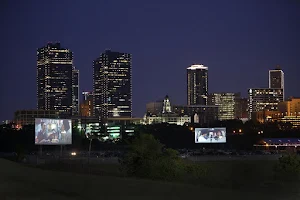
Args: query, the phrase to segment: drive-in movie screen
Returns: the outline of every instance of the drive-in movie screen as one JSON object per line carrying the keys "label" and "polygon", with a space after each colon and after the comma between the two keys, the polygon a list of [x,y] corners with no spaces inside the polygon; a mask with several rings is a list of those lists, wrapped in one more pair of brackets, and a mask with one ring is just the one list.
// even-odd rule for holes
{"label": "drive-in movie screen", "polygon": [[195,131],[195,143],[226,143],[226,128],[196,128]]}
{"label": "drive-in movie screen", "polygon": [[63,145],[72,144],[72,123],[70,119],[48,119],[36,118],[35,121],[35,144],[38,145]]}

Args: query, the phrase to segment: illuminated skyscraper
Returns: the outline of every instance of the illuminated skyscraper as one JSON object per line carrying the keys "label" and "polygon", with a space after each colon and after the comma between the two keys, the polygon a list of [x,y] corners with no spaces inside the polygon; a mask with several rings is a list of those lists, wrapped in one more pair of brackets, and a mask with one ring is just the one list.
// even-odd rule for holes
{"label": "illuminated skyscraper", "polygon": [[131,54],[126,53],[114,52],[107,50],[98,57],[93,64],[94,71],[93,76],[94,102],[94,112],[95,116],[99,116],[103,122],[108,118],[119,117],[132,117],[132,93]]}
{"label": "illuminated skyscraper", "polygon": [[72,74],[72,82],[73,80],[72,85],[72,115],[75,116],[73,115],[78,115],[79,113],[79,70],[75,69],[75,67],[73,67]]}
{"label": "illuminated skyscraper", "polygon": [[283,89],[261,88],[252,88],[248,90],[249,98],[249,118],[251,119],[255,118],[252,115],[258,112],[265,111],[278,111],[278,106],[279,102],[283,102]]}
{"label": "illuminated skyscraper", "polygon": [[79,110],[78,92],[79,90],[79,71],[74,68],[73,63],[73,53],[68,49],[61,47],[60,43],[48,43],[46,46],[42,47],[37,50],[37,108],[41,110],[53,110],[58,111],[61,117],[68,117],[72,115],[77,115]]}
{"label": "illuminated skyscraper", "polygon": [[278,65],[277,68],[273,70],[269,70],[269,88],[279,89],[283,89],[283,95],[284,93],[284,74],[283,69],[282,71]]}
{"label": "illuminated skyscraper", "polygon": [[187,104],[190,105],[207,105],[208,87],[208,67],[207,67],[203,65],[193,65],[187,68]]}
{"label": "illuminated skyscraper", "polygon": [[213,94],[209,94],[208,100],[208,104],[210,105],[214,105],[219,107],[218,119],[221,120],[228,120],[235,119],[236,101],[239,97],[240,99],[240,93],[211,93]]}

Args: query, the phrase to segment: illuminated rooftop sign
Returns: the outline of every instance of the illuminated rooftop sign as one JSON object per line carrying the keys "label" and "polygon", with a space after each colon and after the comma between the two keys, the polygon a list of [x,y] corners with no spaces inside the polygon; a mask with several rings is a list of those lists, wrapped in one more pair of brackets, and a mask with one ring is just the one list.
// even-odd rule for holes
{"label": "illuminated rooftop sign", "polygon": [[208,67],[207,67],[203,65],[191,65],[191,66],[186,69],[188,69],[192,70],[203,69],[208,70]]}

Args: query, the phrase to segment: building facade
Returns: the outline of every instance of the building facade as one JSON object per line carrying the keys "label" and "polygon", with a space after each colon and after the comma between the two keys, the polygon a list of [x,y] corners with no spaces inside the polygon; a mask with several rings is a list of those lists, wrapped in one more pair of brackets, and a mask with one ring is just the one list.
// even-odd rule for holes
{"label": "building facade", "polygon": [[261,123],[270,122],[279,121],[281,117],[281,113],[278,111],[276,111],[272,110],[272,111],[264,110],[265,111],[261,111],[255,112],[252,114],[253,118],[257,120],[257,121]]}
{"label": "building facade", "polygon": [[109,141],[107,140],[113,141],[111,142],[117,141],[123,138],[125,139],[129,137],[134,136],[135,132],[135,126],[142,123],[142,118],[108,118],[106,123],[104,124],[99,122],[99,121],[98,117],[87,117],[74,116],[72,119],[73,126],[76,127],[80,135],[85,135],[86,137],[93,136],[98,138],[99,140],[104,141]]}
{"label": "building facade", "polygon": [[79,98],[79,70],[74,67],[73,66],[72,77],[72,90],[73,88],[72,95],[72,115],[74,116],[78,115],[80,111],[80,106],[79,108],[80,103]]}
{"label": "building facade", "polygon": [[299,129],[300,127],[300,117],[299,115],[297,116],[285,116],[279,120],[282,122],[285,123],[291,123],[293,128]]}
{"label": "building facade", "polygon": [[156,124],[165,123],[179,125],[181,126],[187,123],[191,123],[191,117],[187,116],[179,116],[172,114],[165,114],[167,115],[151,116],[145,116],[144,118],[144,122],[143,124],[147,125],[152,124]]}
{"label": "building facade", "polygon": [[93,115],[93,93],[89,92],[83,92],[82,95],[83,95],[83,99],[80,105],[80,115],[84,117],[92,117]]}
{"label": "building facade", "polygon": [[94,114],[104,121],[108,118],[117,117],[117,118],[124,117],[132,117],[132,73],[131,54],[126,53],[114,52],[107,50],[100,55],[101,56],[94,61],[93,66],[94,70],[93,77],[93,88],[94,98],[93,102],[94,108]]}
{"label": "building facade", "polygon": [[78,97],[79,85],[79,71],[74,68],[73,63],[73,52],[68,49],[61,47],[60,43],[48,43],[47,45],[37,50],[37,108],[40,110],[54,110],[59,112],[59,114],[62,118],[67,117],[78,114],[79,110],[79,101]]}
{"label": "building facade", "polygon": [[249,118],[248,113],[248,98],[244,98],[240,97],[241,98],[236,98],[235,101],[236,101],[235,106],[235,118],[238,119],[247,119]]}
{"label": "building facade", "polygon": [[24,126],[25,125],[34,125],[35,123],[35,118],[46,118],[55,119],[59,118],[59,111],[55,110],[19,110],[14,113],[14,122],[20,127]]}
{"label": "building facade", "polygon": [[278,108],[282,116],[300,116],[300,98],[290,97],[287,101],[281,102],[279,103]]}
{"label": "building facade", "polygon": [[265,111],[278,111],[278,106],[279,102],[283,102],[283,89],[262,88],[261,88],[253,88],[248,90],[249,98],[249,117],[252,119],[256,118],[254,117],[256,112]]}
{"label": "building facade", "polygon": [[146,112],[149,114],[153,115],[157,115],[162,112],[163,106],[163,101],[158,101],[154,102],[150,102],[146,104]]}
{"label": "building facade", "polygon": [[172,108],[171,103],[168,96],[166,96],[162,103],[163,103],[162,110],[156,115],[152,115],[151,113],[147,113],[144,117],[143,122],[143,124],[152,124],[167,123],[172,124],[181,125],[181,126],[187,123],[191,123],[191,117],[186,115],[179,115],[179,114],[172,111]]}
{"label": "building facade", "polygon": [[231,120],[236,118],[235,114],[236,112],[236,101],[239,97],[240,99],[240,93],[210,93],[208,97],[208,104],[210,105],[214,105],[219,107],[218,111],[218,119],[222,121],[223,120]]}
{"label": "building facade", "polygon": [[203,126],[208,126],[217,120],[218,120],[218,112],[219,114],[218,108],[219,110],[218,106],[210,105],[174,105],[176,106],[172,106],[173,112],[181,116],[187,116],[191,117],[191,123],[194,123],[199,124]]}
{"label": "building facade", "polygon": [[280,66],[277,66],[277,68],[272,70],[269,70],[269,88],[280,89],[284,90],[283,91],[283,99],[285,99],[284,92],[285,94],[284,89],[284,73],[282,69],[280,69]]}
{"label": "building facade", "polygon": [[190,105],[207,105],[208,91],[208,67],[207,67],[203,65],[191,65],[191,66],[187,68],[187,104]]}

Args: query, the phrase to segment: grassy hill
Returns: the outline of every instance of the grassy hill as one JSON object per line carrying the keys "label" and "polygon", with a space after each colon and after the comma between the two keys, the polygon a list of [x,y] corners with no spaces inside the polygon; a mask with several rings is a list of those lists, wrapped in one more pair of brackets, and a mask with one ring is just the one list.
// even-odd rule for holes
{"label": "grassy hill", "polygon": [[5,160],[0,159],[0,200],[10,199],[8,200],[19,199],[25,200],[34,199],[94,199],[137,199],[141,200],[146,199],[185,199],[189,198],[206,199],[232,199],[283,199],[300,199],[300,195],[295,193],[287,193],[281,194],[275,191],[270,193],[269,191],[256,191],[251,188],[247,191],[233,191],[229,189],[212,188],[201,186],[197,186],[186,184],[160,182],[156,181],[131,179],[111,176],[97,176],[55,171],[50,171],[24,166],[20,164]]}

